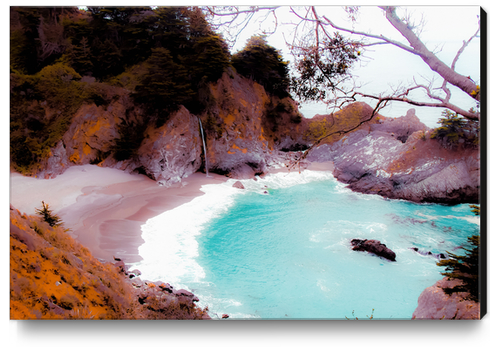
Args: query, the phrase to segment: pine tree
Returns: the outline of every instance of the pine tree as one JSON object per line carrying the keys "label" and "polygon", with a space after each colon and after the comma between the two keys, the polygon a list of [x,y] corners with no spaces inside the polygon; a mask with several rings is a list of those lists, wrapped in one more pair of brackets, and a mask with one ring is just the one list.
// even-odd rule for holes
{"label": "pine tree", "polygon": [[268,45],[263,35],[252,36],[248,41],[244,49],[232,56],[232,64],[236,69],[238,73],[255,81],[263,85],[266,91],[281,98],[289,96],[288,90],[290,82],[288,66],[288,62],[283,61],[282,57],[279,52],[273,47]]}
{"label": "pine tree", "polygon": [[136,86],[134,95],[135,101],[146,106],[149,110],[158,115],[160,125],[164,123],[169,113],[176,110],[180,106],[191,100],[195,93],[192,89],[187,77],[188,74],[185,67],[177,63],[173,60],[169,50],[165,48],[155,48],[147,62],[148,66],[148,74],[145,76],[140,84]]}
{"label": "pine tree", "polygon": [[56,215],[49,209],[49,205],[42,201],[43,208],[41,209],[37,209],[36,207],[36,213],[41,216],[42,216],[44,221],[48,223],[51,227],[61,226],[63,224],[60,218]]}

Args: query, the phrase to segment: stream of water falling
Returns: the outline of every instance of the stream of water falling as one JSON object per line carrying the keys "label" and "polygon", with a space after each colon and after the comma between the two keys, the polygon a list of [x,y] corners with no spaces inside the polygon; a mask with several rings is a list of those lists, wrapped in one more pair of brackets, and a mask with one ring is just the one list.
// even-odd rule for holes
{"label": "stream of water falling", "polygon": [[208,170],[208,164],[207,159],[206,146],[205,141],[202,124],[200,118],[198,118],[199,122],[202,139],[204,152],[205,162],[205,167],[206,177],[209,177]]}

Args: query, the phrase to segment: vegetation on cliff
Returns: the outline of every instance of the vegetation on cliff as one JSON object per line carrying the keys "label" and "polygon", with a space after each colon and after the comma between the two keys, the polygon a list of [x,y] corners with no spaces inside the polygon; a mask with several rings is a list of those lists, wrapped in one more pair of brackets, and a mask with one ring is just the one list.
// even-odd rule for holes
{"label": "vegetation on cliff", "polygon": [[[480,235],[474,235],[468,238],[467,247],[461,247],[465,251],[465,255],[457,255],[448,251],[449,259],[443,259],[438,262],[437,265],[445,268],[445,272],[441,273],[449,279],[457,279],[462,281],[462,285],[457,285],[453,287],[443,288],[444,292],[448,295],[455,293],[465,292],[469,293],[469,299],[479,303],[481,293],[479,283],[480,239]],[[480,216],[480,206],[476,205],[470,205],[472,211],[476,216]]]}
{"label": "vegetation on cliff", "polygon": [[243,49],[232,56],[231,60],[238,73],[255,81],[264,86],[266,91],[281,98],[289,96],[289,89],[290,81],[288,71],[288,63],[284,61],[278,51],[273,47],[268,45],[263,35],[255,35],[250,38]]}
{"label": "vegetation on cliff", "polygon": [[11,207],[10,216],[10,319],[20,320],[31,319],[208,319],[207,311],[196,307],[193,296],[178,295],[169,284],[145,282],[136,277],[131,280],[127,277],[124,265],[100,262],[91,255],[88,249],[78,243],[60,226],[51,226],[41,217],[24,215]]}
{"label": "vegetation on cliff", "polygon": [[438,122],[441,126],[434,129],[430,137],[436,139],[445,147],[451,149],[455,149],[459,147],[476,148],[479,146],[479,121],[464,118],[448,110],[444,110],[441,117]]}
{"label": "vegetation on cliff", "polygon": [[[268,45],[263,37],[253,37],[244,49],[232,56],[223,38],[213,30],[199,7],[88,7],[85,11],[77,8],[35,7],[11,7],[10,96],[11,122],[11,162],[14,169],[25,174],[41,172],[41,160],[51,156],[51,149],[57,145],[68,129],[77,111],[85,104],[93,104],[107,109],[119,99],[129,97],[131,103],[125,102],[126,115],[117,120],[117,139],[110,150],[116,160],[125,160],[134,156],[143,140],[146,128],[150,125],[158,127],[166,123],[170,115],[182,105],[195,115],[201,115],[208,128],[221,124],[215,112],[208,112],[216,107],[216,98],[209,87],[227,72],[232,75],[231,68],[263,85],[268,93],[280,98],[288,97],[289,81],[287,63],[283,61],[278,51]],[[96,162],[103,160],[111,154],[106,151],[98,156]],[[219,135],[224,130],[217,127],[215,133]],[[297,122],[302,120],[296,115],[292,121]]]}

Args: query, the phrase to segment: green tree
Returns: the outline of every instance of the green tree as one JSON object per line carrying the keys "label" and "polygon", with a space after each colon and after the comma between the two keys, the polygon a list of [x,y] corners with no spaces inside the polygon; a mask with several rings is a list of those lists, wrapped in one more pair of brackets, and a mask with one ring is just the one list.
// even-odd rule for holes
{"label": "green tree", "polygon": [[38,58],[38,52],[40,43],[38,31],[38,28],[40,24],[40,15],[38,9],[27,7],[11,7],[10,10],[11,23],[10,36],[10,63],[12,68],[21,72],[28,74],[32,74],[37,72],[39,67]]}
{"label": "green tree", "polygon": [[263,85],[266,91],[281,98],[289,96],[288,92],[290,81],[289,77],[288,62],[283,61],[282,57],[279,52],[273,47],[267,44],[264,35],[257,35],[251,37],[247,42],[243,50],[238,52],[232,56],[231,60],[238,73],[255,81]]}
{"label": "green tree", "polygon": [[461,117],[455,113],[454,113],[449,110],[444,110],[441,117],[438,122],[442,126],[435,128],[431,135],[431,138],[435,138],[445,146],[451,148],[455,148],[461,145],[468,147],[473,146],[479,146],[479,120],[473,120]]}
{"label": "green tree", "polygon": [[42,201],[42,206],[44,206],[40,209],[36,209],[36,214],[37,214],[44,218],[42,219],[46,222],[52,227],[60,226],[64,224],[63,223],[60,218],[59,216],[55,215],[51,209],[49,209],[49,205]]}
{"label": "green tree", "polygon": [[358,50],[359,45],[354,42],[349,41],[336,32],[333,37],[329,37],[322,41],[306,47],[296,47],[292,53],[297,57],[295,66],[299,76],[292,78],[292,84],[291,89],[298,98],[302,101],[314,101],[325,100],[326,96],[329,91],[333,93],[339,89],[339,85],[349,76],[349,70],[360,54]]}
{"label": "green tree", "polygon": [[148,66],[148,73],[143,79],[141,83],[136,86],[134,96],[136,102],[142,104],[157,116],[160,125],[165,122],[170,112],[177,110],[179,105],[182,105],[191,100],[195,93],[191,88],[191,85],[187,78],[188,74],[186,68],[173,60],[169,50],[165,48],[155,48],[147,62]]}

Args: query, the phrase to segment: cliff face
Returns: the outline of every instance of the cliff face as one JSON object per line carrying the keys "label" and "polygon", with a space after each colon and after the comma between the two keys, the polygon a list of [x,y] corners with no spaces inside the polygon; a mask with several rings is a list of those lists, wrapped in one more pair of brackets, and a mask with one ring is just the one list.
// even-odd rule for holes
{"label": "cliff face", "polygon": [[175,291],[168,283],[141,281],[138,270],[128,273],[125,265],[120,262],[112,263],[102,263],[93,257],[87,249],[79,244],[61,227],[51,227],[38,217],[21,214],[11,207],[10,216],[10,319],[20,320],[31,319],[209,319],[206,311],[196,307],[194,302],[198,300],[193,294],[184,290]]}
{"label": "cliff face", "polygon": [[[209,106],[200,115],[192,115],[184,106],[172,114],[163,126],[157,127],[152,123],[144,124],[144,112],[133,104],[128,92],[122,89],[118,90],[119,96],[114,98],[108,106],[97,106],[93,104],[85,104],[77,110],[66,133],[43,161],[37,176],[47,178],[56,176],[72,165],[94,164],[143,173],[165,186],[180,182],[181,179],[199,170],[204,171],[204,151],[199,122],[201,120],[205,135],[206,151],[209,171],[225,174],[238,178],[250,177],[267,171],[267,167],[276,161],[274,152],[285,146],[303,143],[303,121],[294,102],[288,98],[280,100],[267,94],[262,86],[229,70],[219,81],[209,86]],[[123,159],[116,158],[116,148],[124,139],[124,132],[141,132],[140,140],[135,151]]]}
{"label": "cliff face", "polygon": [[446,278],[425,289],[420,296],[418,300],[418,305],[411,318],[415,320],[426,319],[460,319],[467,320],[480,319],[480,304],[466,298],[467,293],[454,293],[450,296],[446,295],[442,289],[448,287],[452,288],[462,282],[459,280],[449,280]]}
{"label": "cliff face", "polygon": [[[266,93],[262,86],[239,75],[230,69],[215,83],[209,85],[205,96],[207,107],[198,115],[192,114],[182,106],[161,126],[146,120],[143,109],[134,105],[129,91],[114,87],[108,105],[84,104],[77,110],[61,140],[53,147],[42,161],[37,176],[47,178],[60,174],[70,165],[94,164],[145,174],[162,185],[169,186],[197,171],[205,171],[204,152],[207,152],[207,170],[235,178],[248,178],[267,172],[270,166],[281,161],[280,151],[304,150],[322,138],[320,145],[309,152],[307,159],[311,161],[335,161],[335,176],[355,191],[420,202],[439,202],[444,203],[479,202],[480,158],[478,148],[447,149],[430,136],[429,129],[419,121],[412,109],[405,116],[393,119],[378,115],[372,117],[372,108],[363,103],[355,103],[336,113],[307,119],[302,118],[295,103],[289,98],[280,99]],[[199,120],[202,124],[206,149],[204,150]]]}
{"label": "cliff face", "polygon": [[311,151],[307,159],[314,161],[334,161],[335,167],[334,176],[340,181],[348,184],[352,190],[370,194],[378,194],[389,198],[404,199],[416,202],[460,203],[464,202],[478,203],[480,182],[480,157],[478,148],[460,148],[456,150],[444,148],[437,140],[431,139],[429,130],[410,111],[407,116],[394,119],[381,119],[378,123],[369,125],[369,129],[363,129],[349,134],[333,144],[325,144]]}

